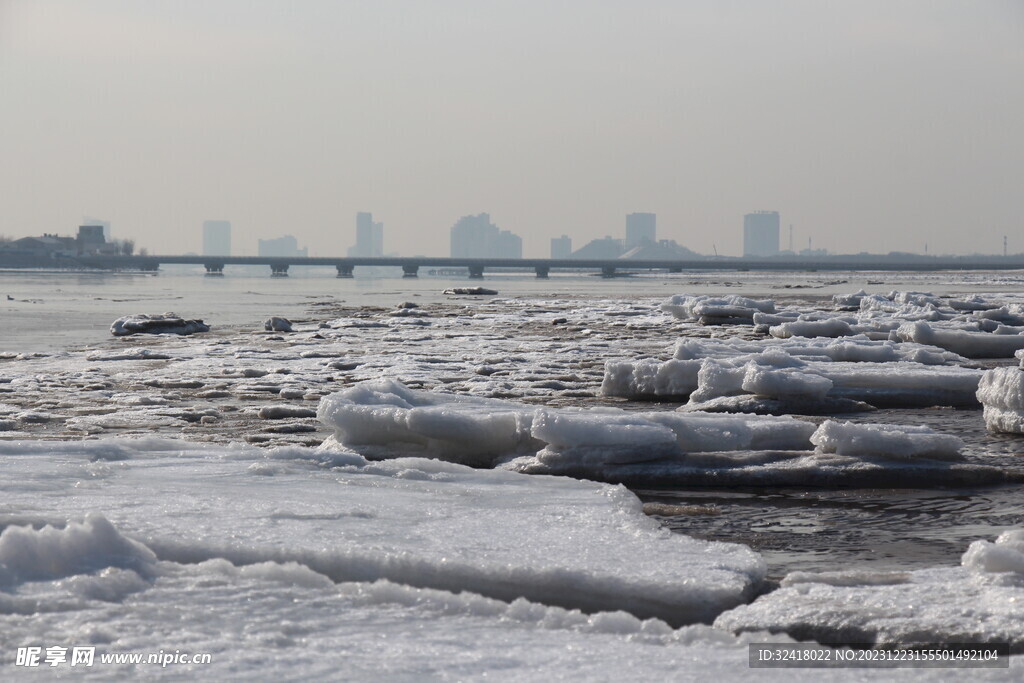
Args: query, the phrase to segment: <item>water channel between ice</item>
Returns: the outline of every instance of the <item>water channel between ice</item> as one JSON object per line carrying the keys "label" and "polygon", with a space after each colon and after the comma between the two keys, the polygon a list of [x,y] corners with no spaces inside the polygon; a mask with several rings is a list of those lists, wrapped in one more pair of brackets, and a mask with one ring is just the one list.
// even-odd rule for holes
{"label": "water channel between ice", "polygon": [[[763,488],[726,489],[637,490],[647,509],[672,530],[705,539],[743,543],[760,552],[769,564],[769,578],[780,579],[791,571],[834,571],[838,569],[863,569],[893,571],[958,565],[965,549],[974,539],[995,537],[1003,530],[1024,526],[1024,497],[1018,485],[969,488],[874,489],[847,488],[823,489]],[[916,409],[912,410],[881,410],[866,414],[843,416],[839,419],[860,422],[925,425],[943,433],[955,434],[965,441],[964,453],[977,462],[1024,471],[1024,439],[986,433],[980,410]]]}

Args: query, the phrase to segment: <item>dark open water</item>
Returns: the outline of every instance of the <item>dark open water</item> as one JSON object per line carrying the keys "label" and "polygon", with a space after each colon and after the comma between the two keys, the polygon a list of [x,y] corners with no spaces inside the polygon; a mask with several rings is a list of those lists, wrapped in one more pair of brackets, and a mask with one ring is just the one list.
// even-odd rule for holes
{"label": "dark open water", "polygon": [[[842,569],[902,570],[958,564],[962,554],[973,540],[992,539],[1004,530],[1024,526],[1024,490],[1015,485],[982,488],[874,489],[787,489],[769,488],[720,491],[701,489],[637,492],[644,502],[682,506],[678,515],[655,515],[671,530],[706,539],[743,543],[762,553],[769,564],[770,578],[779,579],[792,571],[832,571]],[[1024,437],[989,434],[985,429],[980,410],[917,409],[913,410],[884,410],[840,418],[849,421],[926,425],[938,431],[953,434],[966,441],[963,453],[975,462],[1024,471]]]}

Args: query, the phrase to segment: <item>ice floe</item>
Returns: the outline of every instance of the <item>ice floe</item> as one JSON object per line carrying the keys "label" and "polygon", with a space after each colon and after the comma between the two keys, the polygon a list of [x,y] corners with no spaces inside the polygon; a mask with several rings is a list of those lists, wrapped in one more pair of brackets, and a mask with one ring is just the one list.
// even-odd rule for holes
{"label": "ice floe", "polygon": [[965,330],[936,328],[926,322],[918,321],[901,325],[895,332],[898,339],[942,348],[969,358],[1012,358],[1015,352],[1024,348],[1024,336],[1017,334],[995,334],[984,332],[973,332]]}
{"label": "ice floe", "polygon": [[115,320],[110,329],[113,336],[122,336],[145,333],[150,334],[167,334],[188,335],[200,332],[208,332],[210,328],[200,320],[187,320],[172,313],[165,313],[160,315],[137,314],[123,317]]}
{"label": "ice floe", "polygon": [[[674,359],[663,362],[651,359],[635,361],[608,361],[601,389],[604,395],[636,399],[663,399],[688,400],[695,409],[751,409],[762,412],[845,412],[864,408],[849,402],[861,402],[877,407],[889,406],[902,407],[942,405],[955,406],[977,406],[976,390],[983,371],[956,366],[938,366],[897,359],[918,356],[933,361],[948,360],[941,354],[933,354],[918,348],[898,350],[886,342],[835,343],[827,346],[791,347],[780,345],[754,346],[749,343],[715,344],[685,340],[677,345]],[[890,362],[854,362],[832,358],[867,358],[887,358]],[[750,400],[751,396],[771,400],[762,404]],[[741,400],[716,400],[731,396],[742,396]]]}
{"label": "ice floe", "polygon": [[[566,479],[529,477],[511,472],[472,469],[434,460],[403,458],[372,464],[356,454],[310,449],[200,448],[182,441],[152,440],[67,443],[0,442],[0,486],[7,509],[37,510],[45,503],[45,520],[75,520],[99,510],[117,526],[117,535],[98,517],[60,529],[7,529],[0,552],[18,554],[17,582],[67,574],[80,564],[90,573],[107,566],[140,570],[138,542],[164,561],[191,562],[222,558],[240,566],[264,562],[297,562],[337,582],[386,580],[407,585],[456,592],[465,590],[509,602],[519,598],[590,612],[623,610],[640,618],[657,617],[677,625],[711,620],[721,611],[751,598],[766,574],[763,559],[745,547],[697,540],[669,532],[644,515],[639,500],[623,488]],[[141,514],[154,499],[159,501],[159,515]],[[74,497],[63,494],[78,482]]]}
{"label": "ice floe", "polygon": [[273,316],[264,321],[264,328],[266,331],[285,332],[293,332],[293,327],[291,321],[286,318],[275,316]]}
{"label": "ice floe", "polygon": [[811,441],[820,452],[850,456],[910,459],[918,458],[961,459],[960,450],[963,446],[963,441],[955,436],[940,434],[928,427],[911,425],[890,425],[842,423],[830,420],[822,424],[811,437]]}
{"label": "ice floe", "polygon": [[634,413],[611,408],[581,409],[542,408],[514,402],[413,390],[393,380],[365,382],[322,399],[318,417],[334,429],[334,442],[371,456],[393,457],[397,454],[423,455],[485,468],[522,455],[533,455],[546,448],[549,453],[571,450],[597,452],[596,458],[631,461],[693,451],[771,448],[806,449],[814,425],[789,418],[732,417],[661,412]]}
{"label": "ice floe", "polygon": [[720,297],[677,295],[661,306],[662,310],[678,319],[688,321],[696,321],[706,325],[745,323],[752,323],[756,313],[775,313],[775,303],[771,300],[756,300],[739,296]]}
{"label": "ice floe", "polygon": [[1014,530],[1003,533],[995,542],[975,541],[963,555],[961,567],[892,572],[856,570],[821,573],[793,572],[782,581],[780,588],[717,618],[715,625],[733,632],[754,631],[783,632],[796,639],[895,646],[908,643],[1009,643],[1012,652],[1024,652],[1024,622],[1020,617],[1020,605],[1024,598],[1024,531]]}
{"label": "ice floe", "polygon": [[640,412],[603,408],[588,409],[539,407],[518,403],[413,390],[393,381],[367,382],[322,399],[319,416],[334,432],[324,447],[350,450],[374,459],[423,456],[480,467],[498,467],[531,474],[553,474],[640,486],[728,485],[862,485],[879,486],[1001,483],[1012,479],[1012,475],[999,468],[961,461],[959,440],[919,426],[816,424],[786,416],[723,415],[701,412],[651,411]]}
{"label": "ice floe", "polygon": [[983,407],[983,417],[989,431],[1024,434],[1024,369],[1017,367],[1003,367],[986,371],[980,380],[977,396]]}

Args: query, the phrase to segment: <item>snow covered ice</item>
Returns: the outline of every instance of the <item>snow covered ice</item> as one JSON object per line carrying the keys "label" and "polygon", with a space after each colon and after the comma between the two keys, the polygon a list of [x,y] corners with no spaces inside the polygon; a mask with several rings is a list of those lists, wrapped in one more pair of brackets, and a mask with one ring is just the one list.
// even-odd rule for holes
{"label": "snow covered ice", "polygon": [[114,321],[111,326],[111,334],[115,336],[121,336],[144,333],[151,334],[171,334],[188,335],[196,333],[209,331],[209,326],[204,324],[202,320],[186,320],[173,313],[165,313],[160,315],[137,314],[123,317]]}
{"label": "snow covered ice", "polygon": [[[625,489],[564,479],[530,477],[407,457],[373,464],[356,455],[300,448],[204,447],[184,442],[150,439],[70,443],[8,442],[0,444],[0,485],[7,508],[24,512],[7,516],[0,540],[0,631],[6,647],[14,634],[98,644],[109,650],[154,650],[171,643],[236,659],[247,644],[308,661],[323,646],[361,630],[401,633],[406,619],[452,635],[466,629],[496,629],[511,638],[512,654],[527,660],[537,629],[551,630],[555,642],[572,643],[583,634],[597,634],[614,649],[651,648],[655,660],[675,661],[692,642],[711,649],[708,664],[743,661],[739,642],[704,629],[675,632],[670,625],[705,622],[754,595],[765,575],[764,560],[747,548],[673,535],[642,514],[638,500]],[[208,602],[227,609],[216,617],[222,635],[205,623]],[[335,623],[320,631],[324,600]],[[152,621],[161,609],[176,617]],[[34,612],[50,604],[38,620]],[[251,618],[254,628],[239,628]]]}
{"label": "snow covered ice", "polygon": [[800,572],[787,576],[779,589],[719,617],[714,625],[732,631],[784,631],[795,638],[831,642],[854,642],[888,645],[913,642],[940,643],[1009,643],[1013,653],[1024,653],[1024,623],[1019,612],[1024,595],[1024,530],[1005,531],[995,542],[975,541],[962,556],[962,567],[899,572],[843,571],[816,574]]}
{"label": "snow covered ice", "polygon": [[558,474],[637,486],[712,484],[749,485],[866,485],[912,480],[919,484],[953,483],[974,484],[1007,481],[1006,472],[982,465],[947,462],[959,460],[960,440],[919,426],[838,424],[829,420],[822,425],[789,417],[722,415],[694,412],[640,412],[611,409],[547,408],[512,402],[413,390],[395,381],[365,382],[321,400],[320,418],[335,430],[324,447],[350,450],[375,459],[408,456],[425,456],[478,467],[497,467],[535,474]]}
{"label": "snow covered ice", "polygon": [[1002,367],[987,371],[981,379],[977,395],[983,406],[983,416],[989,431],[1024,434],[1024,369],[1016,367]]}
{"label": "snow covered ice", "polygon": [[[976,390],[983,371],[947,364],[953,360],[917,348],[899,349],[885,343],[866,340],[823,346],[766,345],[759,352],[740,340],[734,346],[724,342],[708,345],[683,341],[676,347],[675,358],[670,360],[608,361],[601,389],[605,395],[629,398],[659,398],[688,400],[698,409],[709,409],[707,402],[722,396],[748,395],[783,400],[783,412],[802,412],[791,403],[798,402],[805,411],[814,409],[814,401],[827,412],[841,412],[859,409],[851,404],[825,405],[824,399],[856,401],[873,406],[977,406]],[[902,358],[922,356],[933,362],[927,364]]]}

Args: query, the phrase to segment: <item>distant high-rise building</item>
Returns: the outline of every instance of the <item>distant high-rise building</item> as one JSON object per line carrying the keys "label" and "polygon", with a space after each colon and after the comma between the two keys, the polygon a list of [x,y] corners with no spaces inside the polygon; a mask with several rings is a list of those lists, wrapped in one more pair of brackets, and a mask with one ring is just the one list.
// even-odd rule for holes
{"label": "distant high-rise building", "polygon": [[522,238],[509,231],[500,229],[491,223],[489,214],[483,213],[474,216],[463,216],[450,230],[450,255],[454,258],[478,257],[485,258],[522,258]]}
{"label": "distant high-rise building", "polygon": [[656,214],[652,213],[631,213],[626,216],[626,233],[625,244],[627,250],[648,243],[656,243]]}
{"label": "distant high-rise building", "polygon": [[81,225],[78,229],[76,244],[78,252],[83,254],[96,253],[104,250],[106,242],[102,225]]}
{"label": "distant high-rise building", "polygon": [[353,257],[378,257],[383,256],[383,223],[373,221],[372,213],[359,211],[356,215],[356,244],[348,250],[348,256]]}
{"label": "distant high-rise building", "polygon": [[269,257],[306,257],[308,254],[308,248],[299,249],[296,238],[290,235],[286,235],[279,238],[264,240],[258,240],[258,255]]}
{"label": "distant high-rise building", "polygon": [[493,257],[498,258],[522,259],[522,241],[521,237],[507,230],[500,230],[496,236],[493,243],[492,252]]}
{"label": "distant high-rise building", "polygon": [[553,259],[561,259],[570,258],[572,251],[572,241],[570,237],[563,235],[561,237],[551,238],[550,257]]}
{"label": "distant high-rise building", "polygon": [[111,222],[106,221],[86,216],[88,217],[83,217],[82,225],[97,225],[102,226],[104,238],[107,242],[111,241]]}
{"label": "distant high-rise building", "polygon": [[744,216],[744,245],[743,250],[744,256],[776,256],[779,252],[780,228],[779,213],[775,211],[758,211]]}
{"label": "distant high-rise building", "polygon": [[229,221],[223,220],[208,220],[203,222],[203,256],[231,256],[231,225]]}

